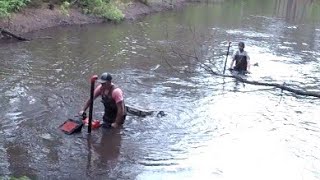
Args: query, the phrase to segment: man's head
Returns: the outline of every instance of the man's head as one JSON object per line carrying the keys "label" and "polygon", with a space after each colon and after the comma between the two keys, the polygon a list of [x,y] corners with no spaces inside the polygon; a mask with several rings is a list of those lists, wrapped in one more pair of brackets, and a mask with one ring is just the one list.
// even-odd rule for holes
{"label": "man's head", "polygon": [[240,51],[242,52],[244,50],[245,46],[244,42],[239,42],[238,46]]}
{"label": "man's head", "polygon": [[110,74],[106,72],[104,73],[102,73],[100,77],[97,81],[107,88],[111,87],[111,84],[112,78],[111,74]]}

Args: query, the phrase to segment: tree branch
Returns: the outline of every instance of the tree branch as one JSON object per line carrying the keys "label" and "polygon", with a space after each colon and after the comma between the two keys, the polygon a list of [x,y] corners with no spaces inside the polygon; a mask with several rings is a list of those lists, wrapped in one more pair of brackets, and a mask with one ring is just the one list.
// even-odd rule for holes
{"label": "tree branch", "polygon": [[30,40],[20,36],[14,34],[10,32],[5,30],[2,28],[0,28],[0,33],[6,35],[10,36],[21,41],[30,41]]}
{"label": "tree branch", "polygon": [[215,72],[210,73],[217,76],[233,78],[241,82],[249,84],[256,85],[266,86],[278,88],[282,90],[288,91],[299,95],[310,96],[311,96],[315,97],[320,98],[320,94],[319,92],[309,91],[305,91],[297,89],[292,88],[285,85],[274,83],[262,82],[251,80],[253,81],[245,79],[240,76],[234,75],[227,75]]}

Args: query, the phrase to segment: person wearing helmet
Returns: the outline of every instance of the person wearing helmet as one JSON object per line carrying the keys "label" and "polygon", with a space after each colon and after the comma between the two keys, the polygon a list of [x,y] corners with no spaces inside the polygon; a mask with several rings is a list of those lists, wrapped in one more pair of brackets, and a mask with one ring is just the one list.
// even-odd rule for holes
{"label": "person wearing helmet", "polygon": [[[104,107],[103,123],[102,127],[112,127],[116,128],[120,126],[124,123],[126,115],[123,93],[121,89],[115,86],[112,82],[112,76],[108,73],[102,73],[99,79],[96,81],[100,83],[95,89],[94,92],[94,100],[99,96],[101,96]],[[83,108],[79,113],[81,115],[87,110],[90,104],[90,98],[85,104]]]}
{"label": "person wearing helmet", "polygon": [[[244,42],[239,42],[238,47],[239,49],[234,53],[232,57],[232,61],[230,67],[230,69],[235,70],[241,72],[249,72],[250,70],[250,57],[249,57],[247,52],[245,51],[244,50],[245,46]],[[234,65],[235,62],[235,67]]]}

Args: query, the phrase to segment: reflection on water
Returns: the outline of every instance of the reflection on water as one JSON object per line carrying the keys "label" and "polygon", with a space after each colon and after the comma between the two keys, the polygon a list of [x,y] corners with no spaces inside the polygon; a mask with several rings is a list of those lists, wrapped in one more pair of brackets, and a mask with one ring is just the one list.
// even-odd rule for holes
{"label": "reflection on water", "polygon": [[302,23],[302,21],[304,21],[306,17],[309,18],[313,18],[320,15],[319,12],[319,4],[317,4],[315,0],[276,0],[275,3],[275,13],[276,15],[281,17],[285,17],[287,21],[296,21]]}
{"label": "reflection on water", "polygon": [[[302,1],[255,0],[229,1],[216,3],[198,4],[191,5],[182,10],[153,15],[136,22],[126,22],[116,25],[102,24],[77,27],[63,27],[37,32],[39,36],[54,36],[54,39],[36,40],[26,43],[0,44],[0,83],[0,176],[27,176],[33,179],[55,178],[60,179],[88,179],[92,178],[105,179],[293,179],[320,179],[320,126],[318,120],[320,113],[320,104],[318,99],[299,96],[276,89],[244,84],[227,78],[212,77],[198,68],[186,66],[177,59],[171,59],[178,71],[174,71],[164,60],[158,50],[166,46],[176,44],[189,53],[192,49],[193,35],[190,31],[190,26],[195,28],[197,33],[205,32],[209,39],[202,48],[208,49],[204,57],[211,57],[219,70],[223,69],[227,40],[232,41],[231,53],[237,49],[236,42],[244,41],[253,63],[260,64],[251,68],[252,73],[246,77],[255,80],[283,83],[308,90],[319,91],[320,62],[320,45],[319,2],[308,0]],[[139,107],[165,111],[167,116],[160,118],[153,116],[145,118],[130,116],[122,129],[114,130],[98,129],[88,135],[85,128],[81,134],[68,136],[59,131],[58,127],[68,118],[73,118],[88,97],[89,79],[92,74],[99,74],[105,71],[112,73],[115,81],[124,91],[127,104]],[[94,118],[100,119],[103,111],[102,103],[95,101]],[[190,68],[195,74],[181,73]]]}
{"label": "reflection on water", "polygon": [[103,175],[108,175],[110,170],[115,168],[118,161],[118,158],[120,153],[121,141],[121,137],[120,130],[118,129],[114,130],[114,129],[109,130],[105,129],[101,129],[101,137],[99,137],[100,135],[96,137],[92,137],[91,135],[88,135],[87,140],[88,152],[87,161],[87,165],[86,172],[87,170],[87,175],[91,177],[95,177]]}

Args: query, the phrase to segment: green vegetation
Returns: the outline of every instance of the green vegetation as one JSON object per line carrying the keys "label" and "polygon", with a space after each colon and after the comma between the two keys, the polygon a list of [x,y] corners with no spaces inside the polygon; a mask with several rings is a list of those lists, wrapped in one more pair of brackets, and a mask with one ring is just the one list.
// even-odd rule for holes
{"label": "green vegetation", "polygon": [[81,0],[79,3],[80,7],[83,9],[84,13],[87,13],[96,15],[116,22],[121,21],[124,17],[124,15],[121,10],[118,9],[115,4],[112,3],[108,0]]}
{"label": "green vegetation", "polygon": [[31,179],[26,176],[23,176],[18,178],[14,177],[8,177],[10,178],[0,177],[0,180],[6,180],[4,179],[15,180],[29,180]]}
{"label": "green vegetation", "polygon": [[70,3],[67,1],[65,1],[65,3],[64,1],[60,7],[62,13],[68,16],[69,16]]}
{"label": "green vegetation", "polygon": [[96,15],[96,16],[105,18],[106,19],[117,22],[122,20],[124,17],[124,15],[121,10],[119,10],[115,3],[110,1],[111,0],[80,0],[76,1],[72,0],[0,0],[0,18],[6,17],[10,16],[10,13],[18,11],[22,8],[26,6],[36,7],[40,7],[43,3],[48,3],[56,5],[60,5],[60,9],[63,14],[68,15],[70,14],[68,12],[71,7],[72,6],[76,7],[80,7],[83,11],[84,13]]}
{"label": "green vegetation", "polygon": [[11,12],[15,12],[20,10],[23,7],[27,5],[30,1],[31,0],[0,0],[0,17],[5,17],[9,16]]}

